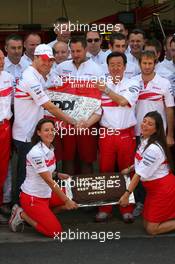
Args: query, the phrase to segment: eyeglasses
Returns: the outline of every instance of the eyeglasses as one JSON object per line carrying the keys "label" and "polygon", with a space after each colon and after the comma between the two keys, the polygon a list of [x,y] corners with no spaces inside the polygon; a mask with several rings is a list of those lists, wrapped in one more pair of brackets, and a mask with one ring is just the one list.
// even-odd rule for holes
{"label": "eyeglasses", "polygon": [[91,38],[87,39],[87,42],[90,43],[95,42],[99,42],[100,40],[100,38],[90,39]]}

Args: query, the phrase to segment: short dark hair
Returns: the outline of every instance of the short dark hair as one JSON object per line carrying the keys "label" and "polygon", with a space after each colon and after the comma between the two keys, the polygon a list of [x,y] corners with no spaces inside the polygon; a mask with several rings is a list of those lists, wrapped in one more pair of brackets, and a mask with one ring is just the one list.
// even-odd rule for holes
{"label": "short dark hair", "polygon": [[31,139],[32,145],[36,145],[40,140],[41,142],[41,139],[39,135],[37,133],[38,129],[40,131],[42,127],[43,124],[48,123],[52,123],[55,128],[55,124],[53,120],[48,118],[43,118],[39,120],[35,128],[35,130]]}
{"label": "short dark hair", "polygon": [[17,34],[11,34],[7,36],[5,40],[5,44],[7,45],[10,39],[11,40],[19,41],[23,42],[23,40],[22,36],[21,36]]}
{"label": "short dark hair", "polygon": [[54,24],[59,24],[68,23],[69,21],[69,19],[65,17],[59,17],[55,20]]}
{"label": "short dark hair", "polygon": [[146,35],[144,31],[140,29],[136,28],[137,29],[133,29],[129,34],[129,36],[132,34],[139,34],[143,35],[144,40],[146,37]]}
{"label": "short dark hair", "polygon": [[108,66],[109,64],[109,60],[114,57],[122,57],[124,65],[126,65],[127,61],[127,58],[125,54],[120,52],[111,52],[107,57],[107,59],[106,59]]}
{"label": "short dark hair", "polygon": [[115,32],[110,35],[110,39],[109,42],[112,47],[113,45],[115,40],[125,40],[126,42],[126,38],[125,35],[121,34],[123,33],[117,32],[119,33]]}
{"label": "short dark hair", "polygon": [[70,42],[69,46],[71,46],[71,44],[80,42],[85,49],[87,45],[87,44],[86,40],[84,36],[74,36],[70,39]]}
{"label": "short dark hair", "polygon": [[148,39],[145,43],[144,47],[147,46],[151,46],[155,47],[156,51],[161,53],[162,51],[162,46],[159,40],[155,39]]}
{"label": "short dark hair", "polygon": [[152,58],[154,61],[155,64],[157,62],[157,58],[154,52],[152,51],[142,51],[140,54],[139,58],[139,62],[140,64],[143,57]]}
{"label": "short dark hair", "polygon": [[102,37],[100,31],[101,30],[98,30],[94,31],[92,26],[92,30],[91,31],[91,26],[90,24],[90,29],[89,30],[85,32],[85,37],[87,37],[87,33],[92,32],[94,32],[98,34],[99,36],[100,39]]}

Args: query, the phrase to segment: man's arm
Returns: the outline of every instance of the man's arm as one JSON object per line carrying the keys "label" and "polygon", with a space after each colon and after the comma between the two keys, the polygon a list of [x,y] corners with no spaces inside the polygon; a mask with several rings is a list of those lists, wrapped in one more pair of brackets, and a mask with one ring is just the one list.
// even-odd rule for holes
{"label": "man's arm", "polygon": [[165,107],[167,122],[167,143],[170,147],[171,146],[174,144],[174,108],[172,107]]}
{"label": "man's arm", "polygon": [[53,115],[59,119],[62,120],[67,123],[71,124],[75,124],[75,120],[66,114],[60,109],[55,106],[51,101],[49,101],[47,102],[43,104],[42,103],[42,107],[48,111]]}
{"label": "man's arm", "polygon": [[124,97],[114,92],[105,85],[99,84],[97,85],[99,90],[104,93],[108,95],[112,100],[113,101],[117,103],[121,106],[123,106],[123,107],[128,105],[129,104],[128,100]]}

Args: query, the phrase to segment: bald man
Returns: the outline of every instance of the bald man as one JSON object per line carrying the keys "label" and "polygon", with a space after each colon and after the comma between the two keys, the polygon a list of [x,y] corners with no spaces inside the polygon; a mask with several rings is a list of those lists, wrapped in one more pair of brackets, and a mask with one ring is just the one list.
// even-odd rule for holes
{"label": "bald man", "polygon": [[68,59],[70,53],[69,50],[68,44],[62,41],[59,41],[55,43],[53,47],[53,51],[55,59],[55,63],[58,64]]}

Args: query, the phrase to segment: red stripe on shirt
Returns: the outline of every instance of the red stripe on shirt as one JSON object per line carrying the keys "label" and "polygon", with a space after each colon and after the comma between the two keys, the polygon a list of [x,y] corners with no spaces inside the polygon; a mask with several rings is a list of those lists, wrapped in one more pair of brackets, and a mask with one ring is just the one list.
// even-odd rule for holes
{"label": "red stripe on shirt", "polygon": [[137,152],[136,151],[135,158],[140,161],[143,159],[141,155]]}
{"label": "red stripe on shirt", "polygon": [[[163,98],[163,96],[159,94],[155,93],[142,93],[144,94],[140,94],[138,99],[141,100],[150,99],[154,101],[162,100]],[[159,98],[151,98],[155,96],[159,96]]]}
{"label": "red stripe on shirt", "polygon": [[54,159],[49,160],[45,160],[47,167],[54,165],[56,161],[55,157],[52,158]]}
{"label": "red stripe on shirt", "polygon": [[11,94],[13,89],[12,87],[8,87],[8,88],[1,91],[0,90],[0,95],[1,97],[5,97]]}

